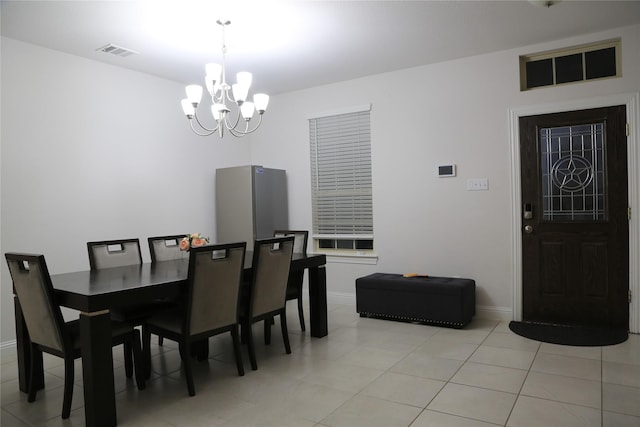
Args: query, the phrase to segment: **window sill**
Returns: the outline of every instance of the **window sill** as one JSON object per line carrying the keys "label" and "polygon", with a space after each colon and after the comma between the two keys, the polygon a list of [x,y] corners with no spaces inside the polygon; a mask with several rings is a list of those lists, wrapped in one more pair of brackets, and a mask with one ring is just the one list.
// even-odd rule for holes
{"label": "window sill", "polygon": [[315,252],[315,254],[325,254],[328,263],[338,263],[357,264],[376,265],[378,261],[378,257],[376,254],[366,253],[348,253],[326,252]]}

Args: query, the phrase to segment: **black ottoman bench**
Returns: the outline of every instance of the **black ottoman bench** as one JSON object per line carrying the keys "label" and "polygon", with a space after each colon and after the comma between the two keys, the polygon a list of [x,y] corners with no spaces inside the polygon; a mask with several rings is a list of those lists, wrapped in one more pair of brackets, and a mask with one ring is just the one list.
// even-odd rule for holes
{"label": "black ottoman bench", "polygon": [[439,277],[404,277],[400,274],[376,273],[356,279],[356,293],[357,311],[361,317],[371,316],[397,320],[412,321],[461,328],[470,322],[475,312],[475,281],[470,279]]}

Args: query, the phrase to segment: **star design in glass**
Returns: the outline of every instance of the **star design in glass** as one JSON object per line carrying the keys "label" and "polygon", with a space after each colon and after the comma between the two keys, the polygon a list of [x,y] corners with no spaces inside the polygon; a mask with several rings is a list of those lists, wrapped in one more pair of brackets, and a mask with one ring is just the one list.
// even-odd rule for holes
{"label": "star design in glass", "polygon": [[593,175],[592,172],[592,167],[588,160],[577,156],[570,156],[559,159],[554,168],[554,180],[560,189],[573,192],[583,189],[591,183]]}

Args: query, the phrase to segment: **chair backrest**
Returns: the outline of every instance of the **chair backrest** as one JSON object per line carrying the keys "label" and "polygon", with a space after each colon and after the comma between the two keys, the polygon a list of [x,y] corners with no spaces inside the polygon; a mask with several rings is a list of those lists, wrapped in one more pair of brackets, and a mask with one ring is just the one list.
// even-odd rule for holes
{"label": "chair backrest", "polygon": [[257,239],[254,244],[252,267],[253,273],[253,280],[250,299],[250,314],[254,317],[277,310],[285,306],[286,302],[286,291],[294,244],[294,236],[266,239]]}
{"label": "chair backrest", "polygon": [[307,251],[308,231],[304,230],[274,230],[274,237],[294,236],[294,242],[293,253],[300,253],[306,255]]}
{"label": "chair backrest", "polygon": [[104,241],[92,242],[87,243],[90,267],[92,270],[96,269],[100,269],[130,265],[142,264],[142,260],[139,239],[135,238],[133,239],[125,239]]}
{"label": "chair backrest", "polygon": [[165,261],[186,258],[188,258],[189,252],[180,250],[180,241],[188,234],[183,234],[181,235],[157,236],[148,238],[149,249],[152,263],[159,261]]}
{"label": "chair backrest", "polygon": [[35,343],[64,353],[65,349],[64,326],[64,320],[59,306],[55,301],[53,288],[45,260],[43,255],[15,253],[6,253],[5,256],[13,282],[13,286],[19,302],[31,341]]}
{"label": "chair backrest", "polygon": [[192,335],[238,323],[238,307],[246,247],[246,242],[192,247],[189,252],[188,292],[185,329]]}

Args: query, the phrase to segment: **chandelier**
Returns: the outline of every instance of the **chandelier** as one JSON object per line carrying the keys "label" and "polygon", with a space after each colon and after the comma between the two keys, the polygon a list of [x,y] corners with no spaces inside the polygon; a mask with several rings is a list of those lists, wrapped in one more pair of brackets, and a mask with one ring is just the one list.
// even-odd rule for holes
{"label": "chandelier", "polygon": [[[215,127],[208,127],[200,121],[197,111],[202,97],[203,89],[201,85],[192,85],[186,86],[186,92],[187,98],[182,100],[182,106],[184,113],[189,121],[193,132],[201,136],[208,136],[217,131],[220,137],[224,137],[225,129],[235,137],[242,137],[256,130],[260,125],[270,97],[265,94],[255,94],[252,102],[247,101],[248,94],[252,79],[251,72],[237,72],[237,83],[230,85],[226,83],[225,59],[227,48],[225,42],[225,27],[231,23],[227,20],[216,20],[217,24],[222,25],[222,65],[211,63],[206,65],[205,85],[211,97],[211,113],[215,121]],[[253,121],[254,111],[258,113],[257,123]],[[230,108],[230,104],[235,104],[233,114]],[[250,128],[253,123],[255,127]]]}

